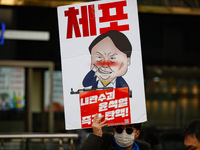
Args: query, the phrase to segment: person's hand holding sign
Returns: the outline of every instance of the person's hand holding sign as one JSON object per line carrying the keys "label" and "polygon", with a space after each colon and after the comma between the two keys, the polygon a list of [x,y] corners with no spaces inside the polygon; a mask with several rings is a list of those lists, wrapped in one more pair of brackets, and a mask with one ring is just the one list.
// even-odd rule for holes
{"label": "person's hand holding sign", "polygon": [[102,127],[103,127],[107,126],[107,122],[106,118],[103,122],[102,120],[104,117],[105,116],[100,116],[99,118],[97,113],[94,118],[92,126],[93,132],[95,135],[102,137],[103,133],[102,131]]}

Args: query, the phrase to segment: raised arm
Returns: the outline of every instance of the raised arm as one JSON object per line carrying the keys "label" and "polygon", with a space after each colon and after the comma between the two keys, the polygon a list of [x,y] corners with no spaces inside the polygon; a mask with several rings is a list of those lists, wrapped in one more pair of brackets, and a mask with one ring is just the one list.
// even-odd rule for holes
{"label": "raised arm", "polygon": [[102,127],[107,126],[107,120],[102,121],[102,120],[104,117],[105,116],[98,117],[98,114],[96,114],[94,118],[92,126],[93,132],[93,134],[90,134],[88,138],[86,140],[81,149],[82,150],[101,150],[102,147],[104,143],[104,140],[102,138],[103,133],[102,131]]}
{"label": "raised arm", "polygon": [[105,127],[107,124],[107,120],[102,121],[102,120],[104,117],[105,116],[98,117],[98,114],[96,114],[94,118],[92,126],[93,132],[95,135],[102,137],[103,133],[102,131],[102,127]]}

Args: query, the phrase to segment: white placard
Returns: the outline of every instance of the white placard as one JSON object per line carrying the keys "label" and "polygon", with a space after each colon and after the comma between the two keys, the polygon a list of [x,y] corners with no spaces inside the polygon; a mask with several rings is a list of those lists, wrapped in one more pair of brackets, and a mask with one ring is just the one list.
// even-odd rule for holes
{"label": "white placard", "polygon": [[[83,105],[90,105],[92,110],[92,104],[100,102],[98,105],[100,111],[106,115],[109,121],[125,117],[125,113],[119,115],[117,111],[123,111],[127,108],[122,109],[118,104],[111,111],[110,104],[115,102],[119,103],[119,99],[116,100],[116,97],[103,99],[101,93],[98,95],[93,94],[82,99],[80,93],[87,91],[94,91],[100,88],[113,88],[114,90],[109,93],[114,93],[116,88],[121,88],[128,87],[130,98],[126,97],[129,103],[130,110],[129,114],[130,120],[125,119],[124,123],[138,123],[147,121],[144,88],[142,62],[140,41],[138,19],[138,13],[136,0],[106,0],[100,1],[58,7],[58,15],[59,31],[63,82],[64,102],[66,129],[76,129],[83,128],[84,124],[90,125],[92,124],[93,114],[89,116],[83,116]],[[106,109],[100,109],[103,105]],[[107,96],[105,92],[104,96]],[[117,124],[121,122],[116,122]]]}

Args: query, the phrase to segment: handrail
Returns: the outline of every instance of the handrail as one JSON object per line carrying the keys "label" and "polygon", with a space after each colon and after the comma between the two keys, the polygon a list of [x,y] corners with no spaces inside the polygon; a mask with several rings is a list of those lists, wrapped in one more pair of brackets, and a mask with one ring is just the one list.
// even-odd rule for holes
{"label": "handrail", "polygon": [[65,138],[76,139],[78,138],[78,134],[6,134],[4,135],[0,134],[0,138],[24,138],[22,139],[27,138]]}

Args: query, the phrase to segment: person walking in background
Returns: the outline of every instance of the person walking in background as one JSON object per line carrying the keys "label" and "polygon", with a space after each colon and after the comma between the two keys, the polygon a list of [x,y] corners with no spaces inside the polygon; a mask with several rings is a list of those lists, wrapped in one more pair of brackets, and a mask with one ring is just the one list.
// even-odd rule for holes
{"label": "person walking in background", "polygon": [[184,144],[188,150],[200,150],[200,119],[196,119],[192,120],[185,125],[182,132],[182,135],[184,139]]}
{"label": "person walking in background", "polygon": [[93,131],[93,134],[90,134],[88,138],[86,140],[81,149],[82,150],[150,150],[150,144],[146,143],[145,141],[141,141],[136,139],[140,134],[141,123],[124,125],[114,126],[113,129],[113,134],[107,133],[103,133],[101,128],[107,126],[107,120],[102,121],[102,120],[104,116],[98,117],[98,115],[96,114],[93,121],[92,127]]}

